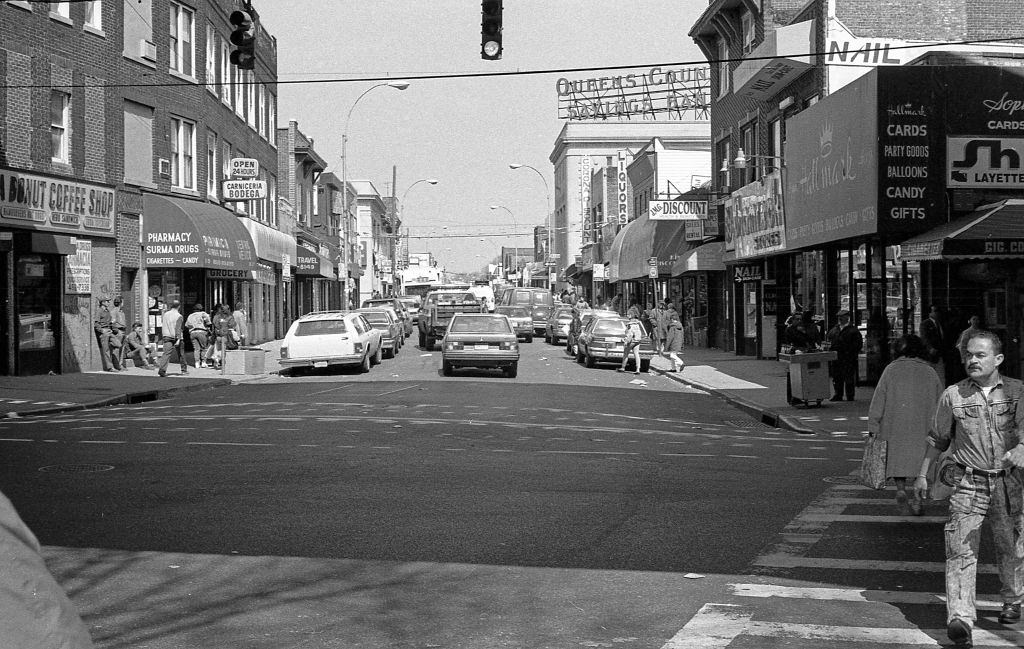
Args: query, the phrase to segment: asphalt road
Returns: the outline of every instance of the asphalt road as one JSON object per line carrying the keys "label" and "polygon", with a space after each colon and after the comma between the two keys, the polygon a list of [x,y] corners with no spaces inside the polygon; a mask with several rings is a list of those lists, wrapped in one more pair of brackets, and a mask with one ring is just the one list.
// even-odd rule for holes
{"label": "asphalt road", "polygon": [[518,379],[507,379],[497,372],[464,370],[449,378],[440,376],[440,352],[428,355],[410,344],[367,374],[321,371],[155,402],[0,423],[0,485],[47,548],[49,564],[80,607],[99,647],[674,647],[671,639],[772,549],[785,529],[826,487],[822,479],[848,474],[860,449],[858,440],[809,436],[767,428],[720,400],[659,375],[618,374],[613,368],[586,369],[539,339],[524,346]]}

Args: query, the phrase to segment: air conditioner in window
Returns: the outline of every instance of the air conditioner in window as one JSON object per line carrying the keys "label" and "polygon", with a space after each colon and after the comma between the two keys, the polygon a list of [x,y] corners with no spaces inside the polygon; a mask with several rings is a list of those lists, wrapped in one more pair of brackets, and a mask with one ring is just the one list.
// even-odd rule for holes
{"label": "air conditioner in window", "polygon": [[148,60],[155,62],[157,57],[156,50],[156,45],[152,42],[142,38],[139,42],[139,57]]}
{"label": "air conditioner in window", "polygon": [[170,177],[171,173],[171,168],[170,159],[160,158],[158,161],[158,165],[159,175],[163,177]]}

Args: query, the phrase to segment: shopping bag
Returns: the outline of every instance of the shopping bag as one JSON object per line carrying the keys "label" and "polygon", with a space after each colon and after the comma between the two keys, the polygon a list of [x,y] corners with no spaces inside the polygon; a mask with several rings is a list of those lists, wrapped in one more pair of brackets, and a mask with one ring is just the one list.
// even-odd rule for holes
{"label": "shopping bag", "polygon": [[886,481],[886,471],[887,442],[879,439],[874,434],[866,438],[859,475],[859,479],[862,484],[873,489],[882,489]]}

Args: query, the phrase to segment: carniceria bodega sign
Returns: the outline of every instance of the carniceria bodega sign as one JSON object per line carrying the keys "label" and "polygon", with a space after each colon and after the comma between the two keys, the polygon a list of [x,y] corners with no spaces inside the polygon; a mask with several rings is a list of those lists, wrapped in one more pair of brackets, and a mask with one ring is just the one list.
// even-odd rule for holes
{"label": "carniceria bodega sign", "polygon": [[577,80],[561,78],[556,83],[559,118],[571,120],[669,119],[697,121],[710,120],[710,71],[708,65],[668,70],[656,66],[645,72]]}

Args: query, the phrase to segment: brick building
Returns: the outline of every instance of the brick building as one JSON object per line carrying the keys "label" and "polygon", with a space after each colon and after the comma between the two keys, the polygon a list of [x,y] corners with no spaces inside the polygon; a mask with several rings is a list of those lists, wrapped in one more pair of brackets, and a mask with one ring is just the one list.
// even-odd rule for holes
{"label": "brick building", "polygon": [[[948,301],[930,278],[951,277],[951,268],[939,270],[900,255],[900,245],[909,238],[957,218],[989,200],[1007,196],[1005,188],[955,188],[944,179],[948,145],[959,135],[979,135],[955,131],[981,108],[964,104],[956,114],[951,104],[1015,86],[1013,81],[992,68],[1017,66],[1024,49],[1019,42],[964,44],[960,42],[1008,37],[1019,22],[1019,8],[1001,0],[902,0],[883,4],[841,0],[713,0],[689,32],[713,66],[711,118],[715,207],[725,226],[725,258],[730,278],[721,297],[727,304],[724,347],[740,354],[775,357],[783,341],[785,320],[795,311],[810,311],[826,330],[840,309],[850,309],[866,340],[860,371],[861,380],[874,381],[889,360],[892,343],[900,334],[916,332],[928,299]],[[952,61],[982,63],[990,73],[956,72],[936,69]],[[921,131],[920,124],[942,114],[957,117]],[[970,91],[956,85],[959,79],[972,79]]]}
{"label": "brick building", "polygon": [[[295,240],[278,229],[276,203],[276,41],[259,27],[255,70],[241,70],[229,63],[229,12],[241,8],[237,1],[140,0],[128,3],[100,2],[52,3],[6,2],[0,5],[0,69],[6,81],[0,89],[0,171],[7,191],[0,198],[0,267],[5,310],[0,326],[5,344],[0,374],[86,371],[102,367],[93,326],[100,296],[122,296],[128,323],[139,319],[155,337],[161,306],[176,298],[184,303],[242,302],[251,314],[250,341],[270,339],[281,329],[279,285],[285,249],[293,253]],[[269,185],[267,200],[224,202],[221,181],[231,176],[230,158],[255,158],[259,165],[258,177]]]}

